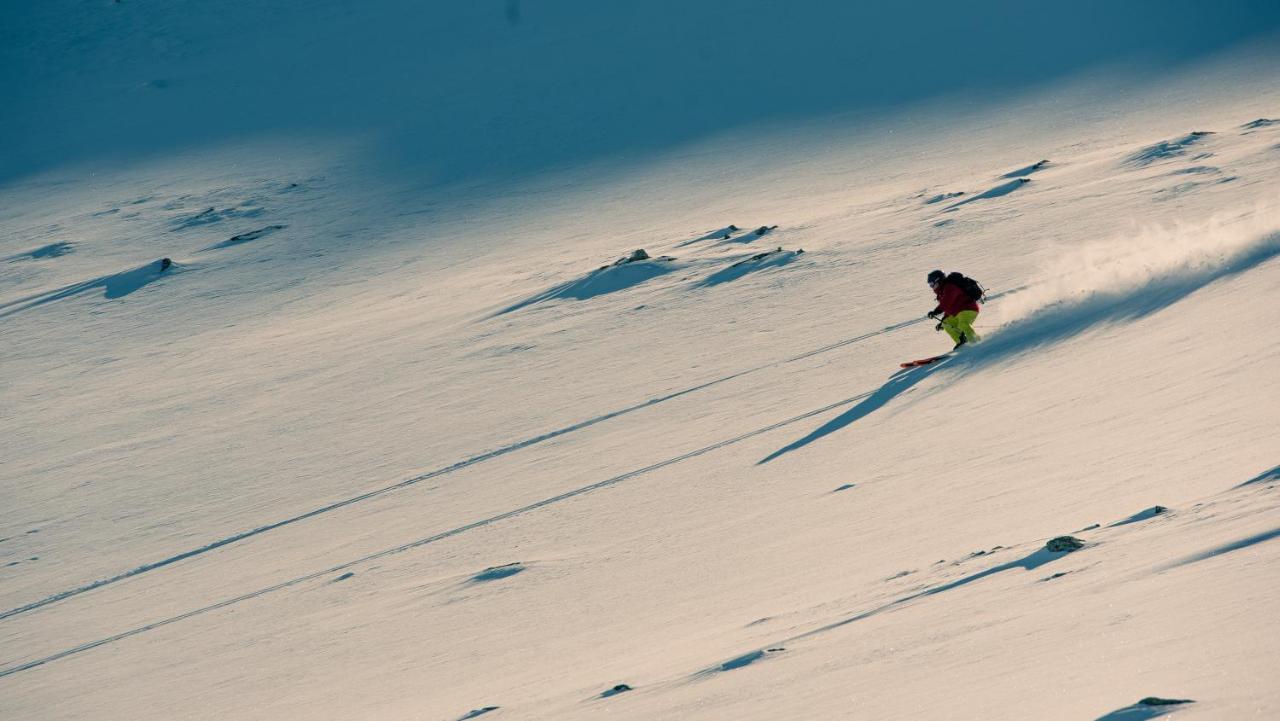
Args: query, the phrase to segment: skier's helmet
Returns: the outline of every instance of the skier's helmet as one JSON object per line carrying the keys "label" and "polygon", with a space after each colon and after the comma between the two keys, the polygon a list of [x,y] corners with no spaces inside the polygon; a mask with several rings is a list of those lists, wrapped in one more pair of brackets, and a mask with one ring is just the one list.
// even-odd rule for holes
{"label": "skier's helmet", "polygon": [[940,270],[934,270],[928,274],[927,281],[930,286],[934,286],[945,278],[945,273]]}

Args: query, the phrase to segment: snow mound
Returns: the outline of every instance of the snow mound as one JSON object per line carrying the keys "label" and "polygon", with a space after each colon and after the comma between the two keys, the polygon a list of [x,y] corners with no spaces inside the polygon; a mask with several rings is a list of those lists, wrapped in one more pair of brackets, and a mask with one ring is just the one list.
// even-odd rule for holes
{"label": "snow mound", "polygon": [[1186,135],[1172,140],[1162,141],[1143,148],[1133,153],[1126,158],[1125,162],[1130,165],[1137,166],[1145,166],[1155,162],[1185,155],[1189,147],[1202,142],[1214,133],[1207,131],[1194,131]]}
{"label": "snow mound", "polygon": [[504,308],[497,315],[507,314],[533,305],[559,299],[584,300],[623,291],[674,271],[680,267],[675,258],[670,256],[651,257],[641,249],[633,253],[576,279],[563,283]]}

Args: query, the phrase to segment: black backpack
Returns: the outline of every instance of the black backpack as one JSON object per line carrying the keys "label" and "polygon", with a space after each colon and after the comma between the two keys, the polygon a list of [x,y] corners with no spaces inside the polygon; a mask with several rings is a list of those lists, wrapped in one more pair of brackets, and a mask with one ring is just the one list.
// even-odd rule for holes
{"label": "black backpack", "polygon": [[975,302],[980,302],[984,299],[985,291],[979,283],[975,280],[965,276],[958,272],[952,272],[946,277],[946,281],[959,287]]}

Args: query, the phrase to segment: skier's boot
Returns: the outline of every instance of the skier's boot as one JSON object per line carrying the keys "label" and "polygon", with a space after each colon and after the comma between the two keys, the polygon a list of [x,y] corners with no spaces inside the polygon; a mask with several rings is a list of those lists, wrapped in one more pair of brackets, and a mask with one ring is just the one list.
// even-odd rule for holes
{"label": "skier's boot", "polygon": [[967,336],[963,332],[960,336],[958,341],[954,347],[953,352],[958,350],[967,343]]}

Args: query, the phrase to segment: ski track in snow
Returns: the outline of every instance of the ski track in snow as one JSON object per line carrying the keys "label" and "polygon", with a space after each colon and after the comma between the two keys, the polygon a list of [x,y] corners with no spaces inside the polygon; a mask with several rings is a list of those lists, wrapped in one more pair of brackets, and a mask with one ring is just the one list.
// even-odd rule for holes
{"label": "ski track in snow", "polygon": [[[222,609],[376,560],[425,546],[627,481],[647,474],[739,443],[852,403],[867,400],[879,391],[868,391],[647,466],[461,526],[313,572],[91,642],[86,643],[37,659],[0,670],[0,679],[208,613]],[[919,599],[939,594],[1013,568],[1032,570],[1069,554],[1039,549],[1022,558],[902,597],[868,610],[789,637],[764,649],[758,649],[693,674],[694,679],[713,673],[740,668],[758,660],[776,647],[825,633],[890,610]],[[1280,537],[1280,529],[1274,529],[1208,550],[1154,569],[1157,573],[1201,561]],[[524,568],[519,563],[488,569],[472,579],[482,581],[517,573]],[[908,322],[863,335],[869,336],[884,333],[919,321]],[[819,353],[824,349],[817,349],[780,363]],[[857,339],[848,339],[825,349],[851,344]],[[1236,486],[1232,491],[1252,484],[1256,478]],[[1118,522],[1112,529],[1135,524]],[[1141,520],[1153,518],[1159,514],[1150,514]],[[1134,519],[1147,513],[1143,512],[1129,518]],[[1268,478],[1269,471],[1258,478]]]}
{"label": "ski track in snow", "polygon": [[[354,566],[427,545],[608,487],[612,486],[672,465],[707,454],[871,396],[875,392],[865,392],[804,413],[674,457],[619,475],[446,531],[380,551],[334,566],[228,599],[169,618],[151,623],[105,638],[77,646],[49,656],[0,670],[0,678],[38,667],[54,661],[249,600],[311,580],[343,571]],[[61,598],[66,598],[85,591],[77,591]],[[17,609],[9,615],[22,611]]]}
{"label": "ski track in snow", "polygon": [[[771,368],[805,359],[862,341],[922,323],[926,319],[912,319],[820,347],[794,356],[741,371],[652,399],[501,447],[390,485],[334,502],[307,512],[213,541],[203,546],[135,567],[116,575],[48,596],[44,598],[0,613],[1,620],[32,611],[192,558],[208,553],[244,540],[399,490],[509,454],[558,437],[730,381]],[[868,393],[849,400],[865,397]],[[834,407],[850,401],[842,401]]]}

